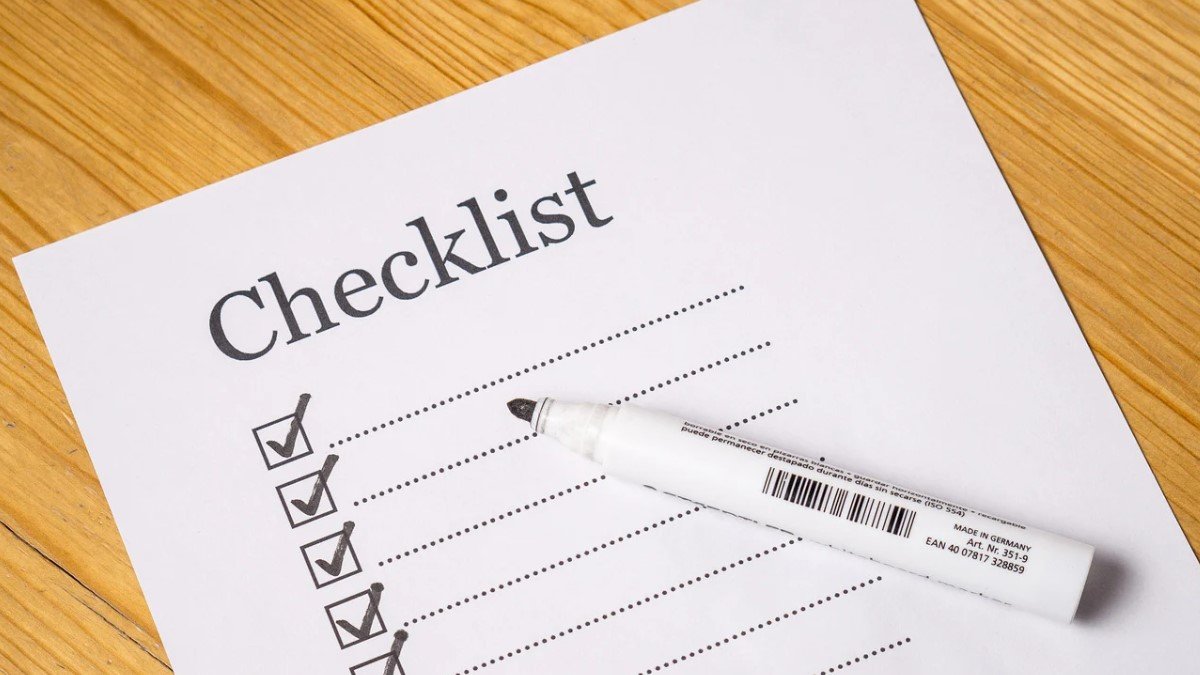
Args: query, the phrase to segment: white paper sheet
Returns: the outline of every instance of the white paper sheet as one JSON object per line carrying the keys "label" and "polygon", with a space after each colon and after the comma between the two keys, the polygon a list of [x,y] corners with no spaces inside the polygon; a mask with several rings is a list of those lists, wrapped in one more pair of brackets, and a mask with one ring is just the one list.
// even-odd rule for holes
{"label": "white paper sheet", "polygon": [[[1177,672],[1192,667],[1191,642],[1200,629],[1198,566],[915,7],[908,3],[732,2],[709,0],[611,36],[497,81],[20,257],[18,268],[171,658],[179,673],[465,673],[992,672]],[[643,403],[1094,544],[1099,554],[1078,621],[1065,626],[658,493],[604,479],[593,466],[528,435],[503,404],[516,395]],[[309,299],[294,301],[301,340],[291,337],[266,278],[273,273],[287,291],[314,288],[336,326],[322,331]],[[443,253],[453,232],[465,230],[453,252],[481,269],[473,274],[450,262],[444,286],[420,238],[420,217]],[[238,290],[219,315],[231,346],[264,356],[238,361],[217,349],[209,319],[217,300]],[[354,318],[334,298],[339,275],[364,269],[377,285],[345,296]],[[475,197],[503,262],[495,265],[464,201]],[[543,196],[540,212],[567,214],[575,228],[568,239],[564,222],[535,223],[530,207]],[[524,254],[501,214],[511,207],[534,251]],[[400,300],[382,286],[385,260],[396,292],[422,295]],[[568,180],[572,172],[583,183],[591,218]],[[287,440],[302,393],[309,395],[291,444]],[[352,272],[342,290],[365,284]]]}

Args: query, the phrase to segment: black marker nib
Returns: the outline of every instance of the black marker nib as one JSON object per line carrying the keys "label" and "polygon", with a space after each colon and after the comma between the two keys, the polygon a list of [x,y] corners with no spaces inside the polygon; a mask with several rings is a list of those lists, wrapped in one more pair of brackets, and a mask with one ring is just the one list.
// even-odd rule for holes
{"label": "black marker nib", "polygon": [[508,409],[514,416],[527,422],[531,422],[534,409],[537,405],[536,401],[522,398],[519,398],[508,401],[507,405]]}

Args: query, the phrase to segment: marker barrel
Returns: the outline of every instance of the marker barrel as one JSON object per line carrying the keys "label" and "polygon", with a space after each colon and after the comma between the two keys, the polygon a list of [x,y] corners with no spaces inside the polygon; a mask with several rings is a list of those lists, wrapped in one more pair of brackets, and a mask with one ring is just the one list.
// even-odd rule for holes
{"label": "marker barrel", "polygon": [[658,489],[765,524],[1026,610],[1060,621],[1070,621],[1075,614],[1094,552],[1092,546],[952,504],[948,502],[666,415],[631,406],[608,406],[541,399],[530,422],[537,431],[602,464],[606,474]]}

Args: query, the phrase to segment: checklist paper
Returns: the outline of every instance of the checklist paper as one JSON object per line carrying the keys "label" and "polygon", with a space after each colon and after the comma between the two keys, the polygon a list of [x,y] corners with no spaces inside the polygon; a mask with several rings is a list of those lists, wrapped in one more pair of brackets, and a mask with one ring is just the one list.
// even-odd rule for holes
{"label": "checklist paper", "polygon": [[[1180,672],[1200,627],[1198,566],[916,8],[909,3],[733,2],[706,0],[466,92],[19,257],[17,266],[170,657],[178,673],[620,673]],[[1098,555],[1077,621],[1065,626],[639,485],[624,484],[535,434],[508,414],[504,402],[523,395],[648,406],[1096,545]]]}

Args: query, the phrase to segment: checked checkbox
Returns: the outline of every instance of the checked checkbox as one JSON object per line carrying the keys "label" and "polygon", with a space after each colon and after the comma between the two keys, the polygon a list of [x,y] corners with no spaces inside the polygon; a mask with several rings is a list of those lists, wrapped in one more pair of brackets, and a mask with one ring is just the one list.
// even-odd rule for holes
{"label": "checked checkbox", "polygon": [[341,648],[345,649],[382,634],[387,630],[379,607],[383,588],[382,583],[374,583],[366,590],[326,606],[327,615]]}
{"label": "checked checkbox", "polygon": [[292,529],[336,512],[337,508],[328,487],[329,478],[338,459],[338,455],[328,455],[321,470],[305,475],[281,485],[276,488]]}
{"label": "checked checkbox", "polygon": [[252,431],[259,450],[269,470],[312,454],[313,450],[303,426],[303,417],[311,397],[308,393],[300,395],[295,412],[255,428]]}
{"label": "checked checkbox", "polygon": [[406,675],[400,661],[400,654],[404,644],[408,637],[408,632],[399,629],[394,635],[392,646],[387,653],[355,665],[350,668],[351,675]]}
{"label": "checked checkbox", "polygon": [[361,572],[362,568],[355,552],[350,538],[356,525],[351,521],[347,521],[339,531],[304,545],[301,550],[316,588],[319,588]]}

